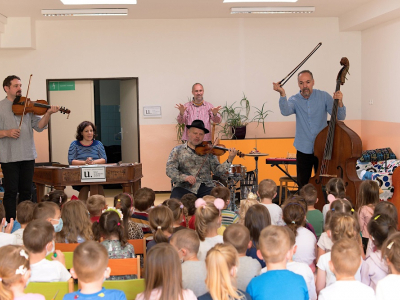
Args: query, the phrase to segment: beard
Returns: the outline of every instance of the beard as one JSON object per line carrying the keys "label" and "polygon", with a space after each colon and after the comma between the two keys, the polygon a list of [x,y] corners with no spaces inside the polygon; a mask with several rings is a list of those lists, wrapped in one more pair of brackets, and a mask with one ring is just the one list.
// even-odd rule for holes
{"label": "beard", "polygon": [[306,97],[310,96],[310,90],[308,88],[304,88],[302,91],[302,95],[304,96],[308,96]]}

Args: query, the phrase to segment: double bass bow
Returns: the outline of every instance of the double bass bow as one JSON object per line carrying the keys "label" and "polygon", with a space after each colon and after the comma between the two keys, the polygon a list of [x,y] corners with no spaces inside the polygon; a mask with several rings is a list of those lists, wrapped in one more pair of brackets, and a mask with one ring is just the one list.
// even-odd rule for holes
{"label": "double bass bow", "polygon": [[[346,187],[346,193],[355,205],[361,180],[358,177],[356,171],[356,161],[362,154],[362,142],[359,136],[355,132],[345,125],[343,121],[337,121],[339,99],[334,99],[329,125],[322,130],[316,137],[314,145],[314,154],[319,160],[318,169],[314,177],[310,178],[309,182],[317,188],[318,200],[326,199],[325,186],[331,178],[342,178]],[[339,72],[336,81],[336,87],[335,92],[340,91],[340,86],[344,84],[349,70],[349,60],[344,56],[339,63],[343,66]],[[317,208],[322,210],[325,201],[318,201]]]}

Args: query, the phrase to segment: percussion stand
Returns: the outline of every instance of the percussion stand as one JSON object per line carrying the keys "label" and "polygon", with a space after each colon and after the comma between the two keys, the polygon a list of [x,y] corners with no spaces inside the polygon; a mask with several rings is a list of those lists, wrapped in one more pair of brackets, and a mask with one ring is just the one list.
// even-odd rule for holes
{"label": "percussion stand", "polygon": [[245,156],[249,156],[254,157],[255,161],[255,171],[254,169],[255,177],[254,192],[257,192],[258,190],[258,161],[259,157],[263,156],[267,156],[270,154],[262,153],[255,153],[251,154],[245,154]]}
{"label": "percussion stand", "polygon": [[227,182],[227,186],[230,191],[230,204],[228,208],[230,210],[234,212],[238,209],[237,208],[235,201],[236,195],[236,185],[242,178],[242,176],[229,176]]}

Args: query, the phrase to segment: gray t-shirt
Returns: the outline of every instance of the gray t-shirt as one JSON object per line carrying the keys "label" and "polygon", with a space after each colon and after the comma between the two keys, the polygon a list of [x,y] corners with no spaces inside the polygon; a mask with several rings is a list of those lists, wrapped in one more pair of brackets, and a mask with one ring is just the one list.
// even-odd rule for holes
{"label": "gray t-shirt", "polygon": [[[41,129],[37,126],[41,118],[31,113],[29,113],[24,116],[21,129],[20,137],[16,139],[7,137],[0,138],[0,163],[18,162],[19,161],[34,160],[37,156],[33,135],[33,129],[40,132],[47,128],[47,126]],[[12,102],[6,98],[0,101],[0,130],[18,129],[20,121],[22,116],[16,116],[12,111]]]}
{"label": "gray t-shirt", "polygon": [[205,282],[206,277],[207,273],[205,261],[185,261],[182,265],[182,279],[183,289],[188,289],[192,290],[197,297],[198,297],[208,292]]}
{"label": "gray t-shirt", "polygon": [[237,288],[244,291],[246,290],[249,283],[252,279],[260,274],[261,269],[261,265],[258,260],[251,258],[253,257],[246,256],[243,256],[239,257],[239,266],[237,272]]}

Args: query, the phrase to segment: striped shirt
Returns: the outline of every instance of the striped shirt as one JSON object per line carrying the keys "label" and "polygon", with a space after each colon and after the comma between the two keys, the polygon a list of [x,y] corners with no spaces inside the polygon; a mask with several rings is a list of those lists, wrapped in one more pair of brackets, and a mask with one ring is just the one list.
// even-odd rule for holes
{"label": "striped shirt", "polygon": [[148,219],[148,214],[147,212],[143,212],[135,211],[131,216],[131,221],[132,221],[138,224],[141,228],[143,232],[143,235],[146,239],[153,236],[152,229],[151,231],[150,223]]}
{"label": "striped shirt", "polygon": [[238,223],[239,219],[239,217],[236,213],[226,209],[225,209],[221,211],[222,219],[222,225],[229,225],[233,224]]}
{"label": "striped shirt", "polygon": [[86,146],[82,145],[79,141],[75,140],[71,144],[69,148],[68,155],[68,163],[71,164],[73,160],[79,160],[84,161],[89,157],[90,157],[94,160],[101,159],[105,159],[107,163],[107,158],[103,144],[99,141],[94,139],[92,145]]}
{"label": "striped shirt", "polygon": [[[184,104],[186,109],[184,115],[178,114],[177,120],[179,124],[191,125],[194,120],[203,120],[205,128],[211,132],[211,121],[216,124],[220,123],[222,119],[219,113],[215,116],[213,114],[211,110],[213,107],[213,105],[203,100],[203,105],[199,106],[194,105],[193,102],[188,102]],[[182,136],[182,140],[187,141],[187,129],[185,126],[184,132]],[[211,133],[207,133],[209,134],[205,134],[204,141],[211,141]]]}

